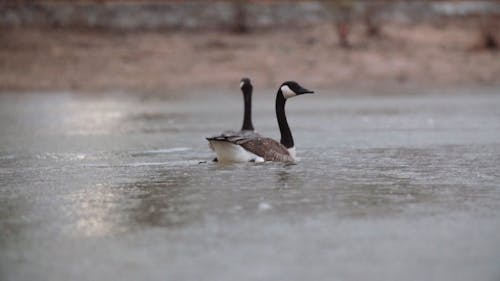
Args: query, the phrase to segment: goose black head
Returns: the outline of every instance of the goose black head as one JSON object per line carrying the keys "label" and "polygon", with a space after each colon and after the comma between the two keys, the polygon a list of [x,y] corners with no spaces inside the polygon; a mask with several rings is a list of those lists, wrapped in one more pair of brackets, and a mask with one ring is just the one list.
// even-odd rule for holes
{"label": "goose black head", "polygon": [[288,81],[283,83],[280,87],[281,92],[284,98],[286,99],[300,95],[305,94],[312,94],[315,92],[304,88],[296,82],[294,81]]}
{"label": "goose black head", "polygon": [[245,77],[246,78],[242,78],[240,82],[240,89],[244,92],[242,93],[247,93],[252,91],[253,87],[251,83],[250,79]]}

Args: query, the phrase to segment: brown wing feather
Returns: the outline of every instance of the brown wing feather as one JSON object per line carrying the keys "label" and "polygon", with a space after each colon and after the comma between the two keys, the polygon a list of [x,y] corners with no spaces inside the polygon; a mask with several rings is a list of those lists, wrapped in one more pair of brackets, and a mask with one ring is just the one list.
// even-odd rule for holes
{"label": "brown wing feather", "polygon": [[261,137],[255,137],[253,138],[247,138],[236,140],[233,142],[241,146],[245,149],[263,158],[267,161],[288,162],[293,162],[294,160],[285,147],[281,144],[273,139]]}

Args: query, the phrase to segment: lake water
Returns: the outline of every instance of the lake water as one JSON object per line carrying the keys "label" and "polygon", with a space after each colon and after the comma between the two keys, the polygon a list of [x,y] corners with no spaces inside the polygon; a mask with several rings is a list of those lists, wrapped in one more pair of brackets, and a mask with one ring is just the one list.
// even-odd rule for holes
{"label": "lake water", "polygon": [[[186,98],[167,99],[145,98],[114,94],[104,97],[70,94],[0,95],[0,280],[389,280],[500,280],[500,95],[492,93],[439,94],[412,96],[338,96],[321,90],[316,95],[293,98],[288,102],[287,113],[301,161],[294,165],[275,163],[222,165],[210,161],[214,156],[203,138],[226,129],[238,129],[241,124],[242,104],[241,94],[200,93]],[[279,138],[274,112],[273,95],[255,94],[254,99],[254,125],[261,134]]]}

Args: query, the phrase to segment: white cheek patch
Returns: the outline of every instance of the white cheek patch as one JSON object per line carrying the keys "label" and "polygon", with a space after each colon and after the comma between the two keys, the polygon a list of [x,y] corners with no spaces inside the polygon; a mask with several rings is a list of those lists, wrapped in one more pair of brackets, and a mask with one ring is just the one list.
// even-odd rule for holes
{"label": "white cheek patch", "polygon": [[286,85],[285,85],[281,87],[281,91],[285,99],[289,99],[288,98],[296,96],[297,94],[293,91]]}
{"label": "white cheek patch", "polygon": [[244,85],[244,82],[242,80],[240,83],[240,87],[241,89]]}

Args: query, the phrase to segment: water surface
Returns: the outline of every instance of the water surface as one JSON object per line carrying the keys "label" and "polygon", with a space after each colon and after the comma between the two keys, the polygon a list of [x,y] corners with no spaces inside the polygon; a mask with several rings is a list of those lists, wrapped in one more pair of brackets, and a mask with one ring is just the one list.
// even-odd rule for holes
{"label": "water surface", "polygon": [[[3,280],[380,280],[500,280],[500,96],[475,92],[452,95],[433,95],[377,97],[338,97],[321,90],[317,95],[291,99],[286,108],[301,161],[296,166],[276,163],[222,165],[209,161],[214,157],[203,138],[226,129],[236,129],[240,126],[242,111],[241,96],[210,93],[183,99],[148,99],[119,95],[102,97],[65,94],[1,95],[0,103],[0,273]],[[254,104],[254,124],[260,133],[279,139],[273,108],[273,97],[256,94]]]}

